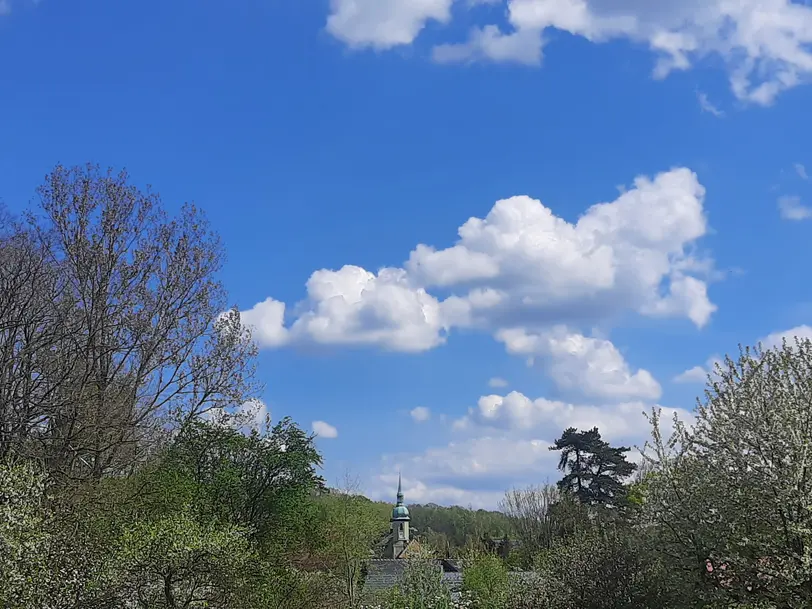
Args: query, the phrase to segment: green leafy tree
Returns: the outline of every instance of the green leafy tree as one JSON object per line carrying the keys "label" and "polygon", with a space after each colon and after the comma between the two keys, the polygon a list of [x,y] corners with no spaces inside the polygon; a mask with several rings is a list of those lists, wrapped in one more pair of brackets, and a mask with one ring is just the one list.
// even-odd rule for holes
{"label": "green leafy tree", "polygon": [[344,603],[353,609],[361,602],[364,566],[372,556],[374,545],[389,526],[388,520],[378,505],[358,493],[358,483],[347,476],[343,487],[319,498],[321,513],[322,554],[325,565],[338,581]]}
{"label": "green leafy tree", "polygon": [[587,505],[608,505],[616,507],[624,503],[626,492],[623,481],[635,472],[636,465],[626,460],[626,454],[630,449],[626,447],[613,447],[603,440],[597,428],[587,431],[578,431],[574,428],[568,428],[550,449],[561,453],[558,469],[566,474],[558,483],[558,487],[564,492],[574,495],[578,500]]}
{"label": "green leafy tree", "polygon": [[[186,425],[175,440],[157,473],[176,489],[183,485],[187,497],[194,502],[196,509],[206,516],[246,527],[252,531],[252,536],[267,550],[285,556],[305,552],[315,541],[312,536],[317,529],[315,522],[318,516],[312,495],[323,488],[323,480],[317,471],[323,461],[311,437],[288,418],[284,418],[272,427],[266,426],[265,430],[253,429],[247,435],[233,426],[215,422],[193,421]],[[178,493],[174,493],[160,495],[174,501]],[[143,486],[156,488],[149,481]]]}
{"label": "green leafy tree", "polygon": [[248,575],[248,569],[254,557],[246,530],[236,526],[212,521],[202,524],[191,510],[177,510],[168,515],[136,522],[125,529],[119,541],[116,562],[120,571],[126,574],[123,594],[144,609],[212,608],[227,608],[232,606],[240,588],[241,580]]}
{"label": "green leafy tree", "polygon": [[448,554],[458,555],[463,547],[472,540],[477,542],[484,533],[496,538],[503,537],[511,530],[511,524],[506,515],[498,511],[478,510],[467,509],[460,506],[441,506],[434,504],[415,504],[409,506],[413,526],[429,539],[439,549],[447,543]]}
{"label": "green leafy tree", "polygon": [[463,589],[473,594],[477,609],[504,609],[507,602],[509,588],[508,571],[503,561],[491,554],[484,554],[467,566],[463,573]]}

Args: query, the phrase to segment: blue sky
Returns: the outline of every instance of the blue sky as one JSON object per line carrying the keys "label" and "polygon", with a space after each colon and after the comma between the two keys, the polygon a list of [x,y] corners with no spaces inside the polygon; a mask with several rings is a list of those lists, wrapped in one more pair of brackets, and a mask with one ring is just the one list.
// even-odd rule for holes
{"label": "blue sky", "polygon": [[546,448],[566,426],[598,426],[612,442],[641,443],[648,433],[641,411],[654,405],[690,411],[708,361],[743,344],[787,334],[812,334],[812,290],[806,276],[810,254],[812,103],[812,8],[800,2],[743,0],[733,10],[720,0],[644,2],[637,0],[429,0],[205,1],[0,0],[0,199],[21,210],[52,166],[87,162],[127,169],[138,184],[152,184],[171,209],[191,199],[205,210],[229,250],[223,280],[262,347],[258,372],[268,388],[262,398],[274,419],[287,415],[318,432],[330,483],[351,472],[373,497],[390,498],[401,467],[407,500],[493,506],[507,487],[554,479],[554,457]]}

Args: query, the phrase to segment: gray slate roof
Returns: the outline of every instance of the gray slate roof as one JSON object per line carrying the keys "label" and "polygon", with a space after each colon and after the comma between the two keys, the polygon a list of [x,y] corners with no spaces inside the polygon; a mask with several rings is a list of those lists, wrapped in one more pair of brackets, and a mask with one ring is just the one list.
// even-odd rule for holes
{"label": "gray slate roof", "polygon": [[364,590],[370,592],[384,590],[393,587],[398,584],[403,575],[408,562],[403,559],[375,559],[368,561],[366,576],[364,582]]}
{"label": "gray slate roof", "polygon": [[[374,559],[367,562],[366,577],[364,583],[364,592],[376,592],[391,588],[398,584],[403,576],[406,568],[413,559]],[[443,571],[442,577],[443,581],[453,593],[461,589],[463,576],[461,561],[451,561],[429,560],[436,564],[438,570]],[[535,574],[531,572],[509,572],[509,577],[525,581],[530,580]],[[451,570],[456,568],[460,570]]]}

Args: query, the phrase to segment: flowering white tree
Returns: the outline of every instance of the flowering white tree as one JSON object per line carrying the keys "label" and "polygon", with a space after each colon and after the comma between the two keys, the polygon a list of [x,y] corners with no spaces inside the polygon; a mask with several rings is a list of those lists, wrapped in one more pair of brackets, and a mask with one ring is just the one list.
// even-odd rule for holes
{"label": "flowering white tree", "polygon": [[798,339],[774,349],[744,349],[737,360],[726,358],[709,380],[704,399],[698,403],[695,423],[689,426],[677,421],[674,434],[667,440],[662,435],[657,411],[653,418],[653,438],[648,455],[655,468],[644,484],[644,514],[657,529],[660,549],[682,568],[705,580],[708,595],[746,603],[765,602],[778,607],[808,607],[812,599],[812,341]]}
{"label": "flowering white tree", "polygon": [[102,585],[109,573],[102,553],[93,551],[91,538],[83,526],[69,518],[58,520],[47,495],[44,476],[31,464],[16,465],[0,464],[0,607],[7,609],[29,609],[33,607],[44,609],[101,605],[113,607],[105,596],[114,587]]}

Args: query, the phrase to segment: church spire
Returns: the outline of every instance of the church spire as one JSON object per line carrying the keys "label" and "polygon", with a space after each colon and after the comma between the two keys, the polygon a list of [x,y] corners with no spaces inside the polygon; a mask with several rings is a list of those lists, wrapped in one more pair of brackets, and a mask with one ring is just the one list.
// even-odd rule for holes
{"label": "church spire", "polygon": [[398,477],[397,502],[392,511],[391,525],[392,531],[392,558],[401,558],[410,541],[410,517],[408,508],[404,505],[404,497],[402,489],[402,477],[399,470]]}

